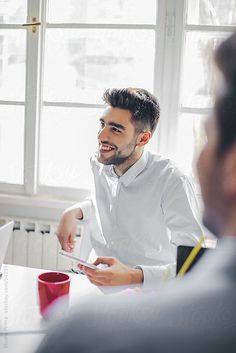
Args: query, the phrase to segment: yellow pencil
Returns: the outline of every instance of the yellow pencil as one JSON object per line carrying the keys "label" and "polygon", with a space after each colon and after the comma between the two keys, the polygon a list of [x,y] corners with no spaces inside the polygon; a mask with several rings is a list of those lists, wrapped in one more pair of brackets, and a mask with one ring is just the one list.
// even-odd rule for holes
{"label": "yellow pencil", "polygon": [[189,268],[195,258],[199,252],[201,248],[202,243],[203,243],[206,238],[205,236],[202,236],[199,241],[196,245],[192,250],[182,266],[177,275],[178,276],[183,276]]}

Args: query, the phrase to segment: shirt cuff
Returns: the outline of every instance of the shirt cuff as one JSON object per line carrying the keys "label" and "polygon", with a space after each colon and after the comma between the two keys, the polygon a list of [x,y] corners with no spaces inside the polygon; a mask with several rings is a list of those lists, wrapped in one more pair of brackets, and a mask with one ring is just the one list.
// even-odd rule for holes
{"label": "shirt cuff", "polygon": [[134,268],[140,268],[143,272],[143,284],[142,288],[145,290],[154,290],[158,289],[164,285],[168,280],[175,277],[176,275],[176,263],[172,263],[170,264],[155,266],[153,266],[139,265]]}

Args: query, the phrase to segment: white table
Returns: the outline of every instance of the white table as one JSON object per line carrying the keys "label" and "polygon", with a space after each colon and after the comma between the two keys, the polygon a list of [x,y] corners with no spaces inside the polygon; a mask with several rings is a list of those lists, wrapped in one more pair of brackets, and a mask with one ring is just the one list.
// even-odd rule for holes
{"label": "white table", "polygon": [[[10,265],[3,265],[2,269],[3,275],[0,279],[0,353],[32,353],[44,336],[44,332],[48,324],[42,319],[39,312],[37,286],[37,276],[46,270]],[[71,278],[70,297],[70,306],[88,294],[102,295],[101,291],[89,282],[85,275],[70,274]]]}

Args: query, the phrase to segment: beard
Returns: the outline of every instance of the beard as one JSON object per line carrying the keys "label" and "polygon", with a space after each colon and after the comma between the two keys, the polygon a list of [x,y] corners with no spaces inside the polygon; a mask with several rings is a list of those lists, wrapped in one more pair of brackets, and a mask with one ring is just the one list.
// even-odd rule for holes
{"label": "beard", "polygon": [[128,156],[117,155],[110,158],[106,160],[100,160],[98,157],[98,161],[105,165],[111,165],[118,166],[123,164],[131,159],[134,152],[133,150]]}
{"label": "beard", "polygon": [[129,160],[131,160],[135,152],[136,145],[136,141],[137,140],[133,141],[125,147],[130,151],[125,155],[123,155],[118,151],[116,146],[112,146],[115,147],[115,154],[109,158],[105,159],[104,157],[104,160],[99,152],[98,158],[97,156],[99,162],[105,165],[110,165],[119,166],[125,163],[129,162]]}

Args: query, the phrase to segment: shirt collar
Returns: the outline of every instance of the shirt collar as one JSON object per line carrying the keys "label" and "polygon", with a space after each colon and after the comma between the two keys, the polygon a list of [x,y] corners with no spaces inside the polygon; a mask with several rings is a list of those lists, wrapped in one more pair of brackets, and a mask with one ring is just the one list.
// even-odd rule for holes
{"label": "shirt collar", "polygon": [[[127,186],[143,171],[147,164],[148,160],[148,153],[147,151],[143,151],[142,155],[138,161],[133,165],[119,178],[120,182]],[[114,171],[113,166],[112,166],[113,176],[116,175]]]}

